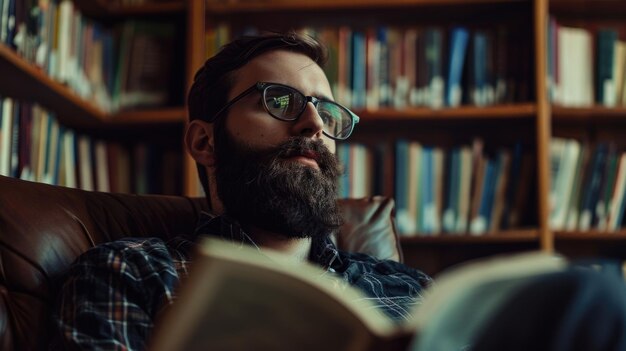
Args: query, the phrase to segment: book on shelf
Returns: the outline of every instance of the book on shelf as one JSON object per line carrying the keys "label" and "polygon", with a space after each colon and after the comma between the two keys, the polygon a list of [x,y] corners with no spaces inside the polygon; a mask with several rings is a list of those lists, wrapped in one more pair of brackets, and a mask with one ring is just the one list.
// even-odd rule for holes
{"label": "book on shelf", "polygon": [[607,156],[606,165],[603,178],[600,189],[599,199],[595,208],[595,213],[593,218],[592,225],[602,231],[606,231],[608,226],[608,219],[610,202],[612,193],[617,184],[617,168],[619,160],[618,161],[619,156],[614,144],[609,144],[609,152]]}
{"label": "book on shelf", "polygon": [[579,210],[582,199],[583,188],[585,172],[588,166],[591,152],[590,146],[586,142],[580,146],[581,150],[576,162],[575,175],[572,189],[564,189],[571,191],[570,199],[567,205],[568,208],[567,213],[567,217],[565,221],[565,229],[569,231],[575,230],[578,228],[579,214]]}
{"label": "book on shelf", "polygon": [[549,201],[550,205],[550,227],[556,230],[561,230],[565,228],[570,199],[576,176],[576,165],[580,156],[580,144],[573,140],[554,138],[550,148],[551,156],[551,188]]}
{"label": "book on shelf", "polygon": [[498,156],[500,161],[499,168],[494,196],[489,229],[490,232],[495,232],[503,227],[502,222],[504,213],[506,198],[506,190],[509,185],[509,179],[511,171],[511,152],[508,150],[504,150],[499,152]]}
{"label": "book on shelf", "polygon": [[451,30],[450,37],[448,63],[447,71],[446,94],[446,105],[450,107],[457,107],[461,104],[463,93],[461,80],[465,62],[467,49],[469,38],[469,31],[463,27],[456,27]]}
{"label": "book on shelf", "polygon": [[[180,292],[176,302],[165,309],[158,320],[150,344],[151,350],[202,350],[207,349],[254,350],[413,350],[417,351],[439,349],[444,342],[448,346],[443,349],[461,349],[472,342],[480,330],[506,298],[506,293],[536,274],[561,271],[567,263],[561,258],[538,252],[488,258],[464,264],[441,274],[434,285],[424,292],[422,301],[415,306],[406,321],[395,322],[385,315],[363,294],[343,281],[317,267],[277,252],[252,248],[214,239],[207,239],[200,244],[189,275],[181,284]],[[451,327],[461,314],[474,316],[471,324],[463,323],[443,338],[440,334]]]}
{"label": "book on shelf", "polygon": [[622,222],[624,211],[624,196],[626,192],[626,153],[620,154],[618,170],[616,177],[616,183],[611,196],[610,205],[607,222],[607,230],[616,231]]}
{"label": "book on shelf", "polygon": [[11,176],[10,171],[11,158],[12,134],[13,129],[12,125],[13,121],[13,100],[8,98],[3,98],[0,100],[2,108],[0,110],[2,121],[0,125],[0,175]]}
{"label": "book on shelf", "polygon": [[[441,28],[432,27],[425,30],[423,64],[424,68],[419,72],[427,76],[426,85],[421,88],[424,92],[424,96],[421,102],[426,105],[433,108],[439,108],[445,106],[445,86],[443,66],[444,58],[444,34]],[[419,77],[416,79],[419,81]]]}
{"label": "book on shelf", "polygon": [[583,183],[578,227],[581,230],[586,231],[591,229],[593,217],[600,193],[602,179],[604,178],[605,172],[604,172],[607,156],[607,145],[603,143],[597,144],[597,146],[590,161],[590,164],[586,171],[586,175],[584,183]]}
{"label": "book on shelf", "polygon": [[618,38],[618,34],[615,30],[607,29],[602,29],[597,32],[596,37],[596,80],[595,84],[596,94],[596,103],[608,106],[615,106],[617,94],[616,92],[617,80],[615,69],[617,67],[616,54],[616,46]]}

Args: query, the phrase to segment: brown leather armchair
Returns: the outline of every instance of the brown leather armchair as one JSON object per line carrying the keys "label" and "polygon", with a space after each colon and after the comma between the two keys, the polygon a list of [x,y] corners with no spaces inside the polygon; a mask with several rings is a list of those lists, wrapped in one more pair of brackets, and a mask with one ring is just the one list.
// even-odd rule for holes
{"label": "brown leather armchair", "polygon": [[[65,271],[80,254],[97,244],[129,236],[169,238],[192,233],[199,215],[206,207],[204,199],[179,196],[135,195],[91,192],[18,180],[0,176],[0,291],[2,299],[0,306],[0,350],[33,350],[44,349],[48,346],[50,331],[50,312]],[[378,257],[402,260],[393,219],[394,207],[393,200],[379,197],[357,200],[341,200],[345,223],[336,239],[338,246],[343,249],[368,253]]]}

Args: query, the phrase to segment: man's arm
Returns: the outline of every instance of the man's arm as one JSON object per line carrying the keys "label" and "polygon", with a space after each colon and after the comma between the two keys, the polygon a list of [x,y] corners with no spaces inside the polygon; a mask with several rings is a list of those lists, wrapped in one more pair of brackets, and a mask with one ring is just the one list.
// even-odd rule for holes
{"label": "man's arm", "polygon": [[74,263],[60,292],[59,302],[55,312],[56,336],[65,349],[143,350],[153,327],[153,318],[164,303],[171,303],[173,298],[173,290],[179,279],[175,264],[164,243],[159,239],[127,239],[101,245],[86,252]]}

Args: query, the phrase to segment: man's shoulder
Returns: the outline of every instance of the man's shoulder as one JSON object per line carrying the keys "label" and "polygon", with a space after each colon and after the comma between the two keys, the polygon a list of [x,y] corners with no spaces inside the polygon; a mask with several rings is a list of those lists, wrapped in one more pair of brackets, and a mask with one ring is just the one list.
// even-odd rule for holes
{"label": "man's shoulder", "polygon": [[141,255],[147,253],[153,253],[154,251],[167,250],[168,247],[163,239],[155,237],[127,237],[120,239],[98,244],[84,252],[82,257],[96,257],[106,255],[106,256],[113,255],[126,256]]}
{"label": "man's shoulder", "polygon": [[421,271],[396,261],[387,259],[380,259],[370,255],[362,253],[339,251],[339,258],[343,261],[346,272],[356,279],[362,276],[377,276],[385,279],[387,282],[400,281],[404,283],[413,282],[418,286],[422,288],[429,286],[432,282],[432,278]]}
{"label": "man's shoulder", "polygon": [[189,260],[189,247],[192,243],[182,239],[174,239],[166,241],[157,237],[128,237],[116,240],[99,244],[89,249],[79,256],[74,265],[112,265],[114,266],[139,264],[143,266],[148,265],[174,265],[178,262]]}

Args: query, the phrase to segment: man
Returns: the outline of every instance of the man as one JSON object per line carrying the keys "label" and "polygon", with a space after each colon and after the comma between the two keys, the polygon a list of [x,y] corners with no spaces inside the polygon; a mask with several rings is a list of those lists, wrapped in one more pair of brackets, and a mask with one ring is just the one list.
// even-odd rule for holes
{"label": "man", "polygon": [[[314,40],[291,33],[241,38],[227,45],[198,71],[189,95],[189,122],[185,138],[187,149],[195,160],[213,215],[206,214],[197,228],[195,236],[212,235],[255,246],[261,250],[274,249],[320,266],[361,290],[392,318],[399,320],[407,318],[412,305],[418,303],[421,291],[430,283],[430,277],[394,261],[380,261],[366,255],[338,251],[328,237],[342,223],[335,200],[339,165],[334,155],[335,141],[348,138],[359,118],[346,108],[333,102],[330,85],[321,68],[325,59],[324,49]],[[131,239],[100,245],[82,255],[73,266],[62,289],[57,321],[60,342],[66,348],[138,350],[145,347],[157,315],[162,308],[173,302],[178,281],[186,272],[193,243],[183,240],[167,243],[159,239]]]}

